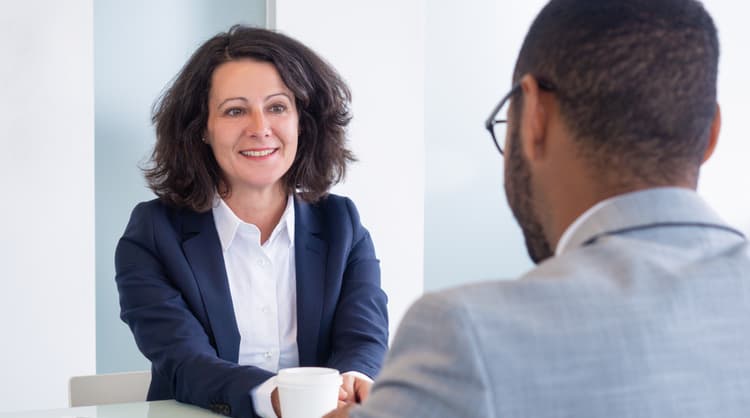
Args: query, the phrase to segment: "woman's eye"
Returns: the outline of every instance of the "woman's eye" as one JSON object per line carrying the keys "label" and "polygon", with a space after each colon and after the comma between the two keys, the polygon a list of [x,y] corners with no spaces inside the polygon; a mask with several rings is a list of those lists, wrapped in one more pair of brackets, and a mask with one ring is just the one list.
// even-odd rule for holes
{"label": "woman's eye", "polygon": [[230,108],[226,110],[225,113],[228,116],[239,116],[243,114],[244,113],[243,109],[239,108]]}
{"label": "woman's eye", "polygon": [[281,113],[285,111],[286,110],[286,106],[282,104],[276,104],[271,106],[270,106],[269,110],[273,113]]}

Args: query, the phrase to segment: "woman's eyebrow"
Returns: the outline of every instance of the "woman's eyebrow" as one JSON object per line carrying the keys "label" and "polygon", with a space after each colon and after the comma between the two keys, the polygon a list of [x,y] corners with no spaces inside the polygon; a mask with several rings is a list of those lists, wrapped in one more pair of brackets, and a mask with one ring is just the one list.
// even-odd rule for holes
{"label": "woman's eyebrow", "polygon": [[287,99],[292,100],[292,99],[288,93],[284,92],[278,92],[280,93],[275,93],[270,95],[266,97],[266,100],[270,99],[270,98],[281,95],[281,96],[285,96]]}
{"label": "woman's eyebrow", "polygon": [[224,100],[217,105],[217,108],[219,108],[223,106],[226,103],[233,100],[239,100],[244,102],[247,103],[248,101],[249,100],[244,97],[231,97]]}
{"label": "woman's eyebrow", "polygon": [[[249,101],[247,98],[243,97],[239,96],[241,97],[231,97],[224,100],[217,105],[217,108],[220,108],[226,103],[233,100],[239,100],[248,103]],[[278,93],[274,93],[265,97],[266,102],[268,100],[276,96],[283,96],[290,100],[291,102],[292,98],[288,93],[284,92],[280,92]]]}

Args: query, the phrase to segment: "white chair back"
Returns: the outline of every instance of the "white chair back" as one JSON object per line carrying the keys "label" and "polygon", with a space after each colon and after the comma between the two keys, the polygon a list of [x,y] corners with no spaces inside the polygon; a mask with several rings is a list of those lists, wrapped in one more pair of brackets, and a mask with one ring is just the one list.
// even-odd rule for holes
{"label": "white chair back", "polygon": [[133,402],[142,402],[146,400],[147,391],[151,381],[151,371],[135,372],[104,374],[72,377],[69,382],[69,403],[71,407]]}

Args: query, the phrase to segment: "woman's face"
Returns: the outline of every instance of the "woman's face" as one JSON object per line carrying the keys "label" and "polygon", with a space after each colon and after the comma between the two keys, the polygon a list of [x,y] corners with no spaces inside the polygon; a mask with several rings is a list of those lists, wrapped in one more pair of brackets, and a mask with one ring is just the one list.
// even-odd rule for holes
{"label": "woman's face", "polygon": [[297,149],[299,116],[295,104],[294,96],[282,80],[273,64],[247,59],[225,62],[216,68],[212,76],[208,105],[209,105],[206,139],[232,191],[260,191],[284,187],[280,180],[293,163]]}

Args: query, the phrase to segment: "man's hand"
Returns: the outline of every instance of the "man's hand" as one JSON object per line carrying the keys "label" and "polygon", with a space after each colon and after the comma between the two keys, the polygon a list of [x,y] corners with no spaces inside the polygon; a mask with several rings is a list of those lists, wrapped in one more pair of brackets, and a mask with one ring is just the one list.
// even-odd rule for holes
{"label": "man's hand", "polygon": [[340,404],[338,408],[326,414],[323,418],[348,418],[351,410],[355,405],[355,403],[350,403],[342,405]]}
{"label": "man's hand", "polygon": [[365,401],[369,395],[372,383],[363,379],[350,375],[343,374],[342,379],[343,377],[342,389],[346,392],[347,396],[343,399],[347,404],[360,403]]}

